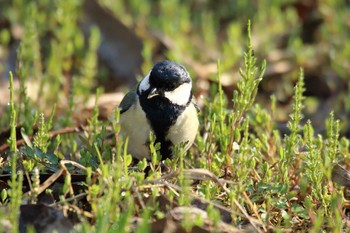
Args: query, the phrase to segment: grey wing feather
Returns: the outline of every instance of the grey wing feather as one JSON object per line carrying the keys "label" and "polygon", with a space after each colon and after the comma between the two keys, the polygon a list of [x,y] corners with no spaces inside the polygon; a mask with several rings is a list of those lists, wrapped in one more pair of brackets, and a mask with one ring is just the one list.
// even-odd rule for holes
{"label": "grey wing feather", "polygon": [[127,93],[122,100],[119,106],[120,112],[121,113],[125,112],[126,111],[135,103],[137,99],[137,95],[136,91],[131,91]]}

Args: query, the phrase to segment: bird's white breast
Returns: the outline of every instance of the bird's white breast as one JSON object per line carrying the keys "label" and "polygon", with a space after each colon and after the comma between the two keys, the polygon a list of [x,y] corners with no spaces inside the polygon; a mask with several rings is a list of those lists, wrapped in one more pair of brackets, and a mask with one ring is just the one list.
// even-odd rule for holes
{"label": "bird's white breast", "polygon": [[173,144],[178,145],[185,142],[189,142],[188,143],[185,148],[185,150],[189,149],[190,145],[191,146],[195,139],[198,129],[199,123],[197,115],[197,110],[192,102],[178,118],[175,124],[170,127],[169,134],[167,135],[167,139],[171,141]]}
{"label": "bird's white breast", "polygon": [[129,138],[128,145],[128,153],[132,154],[136,159],[142,160],[143,158],[150,159],[149,152],[149,144],[148,146],[150,132],[152,131],[145,114],[140,105],[138,98],[137,98],[136,102],[125,112],[120,116],[121,134],[124,139]]}

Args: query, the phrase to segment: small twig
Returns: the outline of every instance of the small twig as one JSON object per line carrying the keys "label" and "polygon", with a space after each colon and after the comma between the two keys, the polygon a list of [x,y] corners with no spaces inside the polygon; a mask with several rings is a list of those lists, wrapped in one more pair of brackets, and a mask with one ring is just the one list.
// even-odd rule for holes
{"label": "small twig", "polygon": [[[81,209],[76,205],[65,203],[64,203],[67,199],[64,201],[62,201],[54,203],[48,206],[53,207],[58,206],[58,204],[64,204],[60,206],[59,205],[59,209],[63,210],[66,214],[69,210],[69,212],[74,212],[85,217],[92,219],[96,217],[96,216],[91,213],[87,211],[85,211]],[[73,197],[69,199],[75,198],[78,199],[84,197],[84,195],[83,194],[87,195],[88,194],[84,193],[77,195],[74,197]],[[70,201],[72,200],[68,200]]]}
{"label": "small twig", "polygon": [[[66,166],[64,165],[69,164],[70,164],[82,170],[87,171],[87,168],[84,166],[74,161],[70,160],[61,160],[60,162],[61,166],[63,166],[66,170]],[[97,172],[93,172],[94,175]]]}
{"label": "small twig", "polygon": [[[68,164],[70,164],[82,170],[86,171],[87,169],[86,167],[74,161],[68,160],[61,160],[60,163],[61,166],[64,170],[67,176],[71,176],[71,175],[65,165]],[[74,195],[74,193],[72,185],[70,183],[70,186],[69,191],[71,196],[73,197]],[[97,169],[97,172],[91,172],[95,175],[101,175],[101,171],[100,173]]]}
{"label": "small twig", "polygon": [[39,187],[38,191],[38,195],[48,188],[50,186],[62,175],[63,171],[63,169],[61,169],[59,170],[52,175]]}
{"label": "small twig", "polygon": [[[68,170],[65,165],[68,164],[72,164],[74,167],[74,165],[78,167],[80,167],[80,166],[86,169],[85,167],[73,161],[66,160],[62,160],[60,161],[61,169],[65,172],[66,176],[69,176],[69,180],[71,180],[71,175],[69,171]],[[70,196],[73,197],[74,195],[74,191],[71,183],[70,181],[69,190]]]}
{"label": "small twig", "polygon": [[69,208],[75,209],[73,210],[77,212],[76,213],[83,215],[83,216],[91,219],[96,218],[94,217],[96,216],[91,213],[87,211],[81,210],[78,206],[74,205],[69,205]]}
{"label": "small twig", "polygon": [[[260,222],[262,222],[262,218],[261,220],[260,216],[257,211],[253,204],[248,196],[245,191],[243,193],[244,197],[253,211],[256,216]],[[264,229],[265,233],[267,231],[264,225],[262,225]]]}
{"label": "small twig", "polygon": [[80,200],[84,197],[87,196],[87,193],[82,193],[78,194],[69,198],[63,199],[65,200],[58,201],[49,205],[51,207],[52,207],[56,206],[60,204],[64,204],[65,202],[76,201]]}
{"label": "small twig", "polygon": [[142,209],[145,209],[145,204],[142,198],[140,193],[137,188],[138,187],[135,187],[134,183],[132,183],[131,188],[133,191],[135,193],[140,205],[141,205]]}
{"label": "small twig", "polygon": [[23,162],[22,164],[22,168],[24,172],[29,186],[30,192],[34,190],[33,189],[31,179],[28,172],[23,165]]}
{"label": "small twig", "polygon": [[[55,182],[62,174],[64,170],[62,168],[53,174],[46,180],[43,183],[38,189],[37,194],[38,195],[40,194]],[[26,195],[31,195],[31,191],[30,191],[25,194]]]}
{"label": "small twig", "polygon": [[150,183],[151,183],[155,184],[164,180],[165,180],[178,176],[179,172],[177,171],[173,171],[169,173],[168,173],[163,176],[162,177],[151,180],[148,180],[145,182]]}

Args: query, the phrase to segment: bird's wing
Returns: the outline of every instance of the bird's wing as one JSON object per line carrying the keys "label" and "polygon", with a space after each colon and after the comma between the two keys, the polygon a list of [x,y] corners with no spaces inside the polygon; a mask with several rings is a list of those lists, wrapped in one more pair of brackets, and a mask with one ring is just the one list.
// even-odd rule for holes
{"label": "bird's wing", "polygon": [[119,106],[120,112],[121,113],[122,113],[128,110],[132,105],[136,103],[137,99],[137,95],[136,90],[135,90],[128,92],[124,97],[121,102]]}

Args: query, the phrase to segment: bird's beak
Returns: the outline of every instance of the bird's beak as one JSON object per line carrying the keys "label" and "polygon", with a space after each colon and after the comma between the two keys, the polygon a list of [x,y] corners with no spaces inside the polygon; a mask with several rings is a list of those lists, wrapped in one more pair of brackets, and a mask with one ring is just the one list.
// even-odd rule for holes
{"label": "bird's beak", "polygon": [[149,93],[147,98],[150,99],[154,97],[159,95],[159,93],[157,89],[158,88],[152,88],[150,92],[151,93]]}

